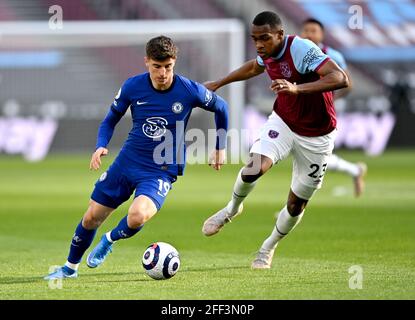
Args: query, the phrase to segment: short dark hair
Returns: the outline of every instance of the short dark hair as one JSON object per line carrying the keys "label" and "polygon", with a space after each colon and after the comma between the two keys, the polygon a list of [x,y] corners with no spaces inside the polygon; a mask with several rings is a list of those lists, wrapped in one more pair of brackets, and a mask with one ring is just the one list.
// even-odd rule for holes
{"label": "short dark hair", "polygon": [[167,59],[172,58],[177,59],[178,49],[174,43],[171,38],[162,35],[157,37],[156,37],[149,40],[146,45],[146,54],[148,58],[158,61],[163,61]]}
{"label": "short dark hair", "polygon": [[269,11],[265,11],[256,15],[252,23],[257,26],[260,26],[268,24],[272,28],[280,27],[282,26],[282,22],[280,18],[276,13]]}
{"label": "short dark hair", "polygon": [[312,18],[310,17],[303,21],[303,27],[305,24],[312,23],[319,25],[323,32],[324,30],[324,26],[322,22],[314,18]]}

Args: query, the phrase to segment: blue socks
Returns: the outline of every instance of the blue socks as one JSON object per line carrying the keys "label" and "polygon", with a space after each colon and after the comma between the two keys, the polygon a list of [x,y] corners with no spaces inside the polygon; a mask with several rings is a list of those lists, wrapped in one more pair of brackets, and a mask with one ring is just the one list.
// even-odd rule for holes
{"label": "blue socks", "polygon": [[129,238],[133,236],[142,229],[143,225],[142,225],[135,229],[131,229],[128,225],[127,223],[127,219],[128,215],[126,215],[119,223],[116,228],[115,228],[109,233],[110,239],[108,239],[108,236],[107,237],[108,240],[111,240],[112,242],[116,241],[120,239],[124,239]]}
{"label": "blue socks", "polygon": [[77,227],[73,236],[69,253],[68,260],[71,264],[79,264],[85,251],[89,248],[94,238],[96,233],[96,229],[90,230],[85,229],[82,225],[82,219]]}
{"label": "blue socks", "polygon": [[[71,269],[76,270],[77,266],[80,262],[85,252],[91,245],[95,236],[97,229],[89,230],[85,229],[82,225],[82,219],[76,229],[72,240],[68,257],[66,266]],[[127,216],[125,216],[119,223],[117,227],[107,234],[107,239],[112,242],[122,239],[130,238],[142,229],[143,225],[135,229],[130,228],[127,223]],[[108,239],[108,234],[111,237]]]}

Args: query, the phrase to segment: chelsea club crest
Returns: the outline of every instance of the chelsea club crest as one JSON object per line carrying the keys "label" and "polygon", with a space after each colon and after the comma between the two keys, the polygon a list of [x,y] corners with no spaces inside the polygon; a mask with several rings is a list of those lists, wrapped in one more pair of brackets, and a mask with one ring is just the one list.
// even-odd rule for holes
{"label": "chelsea club crest", "polygon": [[172,106],[172,111],[177,114],[181,113],[182,112],[184,107],[183,106],[180,102],[175,102]]}

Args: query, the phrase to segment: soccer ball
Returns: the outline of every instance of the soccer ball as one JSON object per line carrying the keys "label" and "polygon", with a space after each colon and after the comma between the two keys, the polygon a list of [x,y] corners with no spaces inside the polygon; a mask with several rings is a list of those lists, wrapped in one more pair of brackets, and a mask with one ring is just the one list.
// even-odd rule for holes
{"label": "soccer ball", "polygon": [[179,269],[180,265],[180,260],[178,251],[174,247],[167,243],[161,242],[155,242],[148,247],[145,251],[142,258],[142,264],[144,268],[146,273],[152,278],[157,280],[161,280],[168,279],[172,277],[176,274]]}

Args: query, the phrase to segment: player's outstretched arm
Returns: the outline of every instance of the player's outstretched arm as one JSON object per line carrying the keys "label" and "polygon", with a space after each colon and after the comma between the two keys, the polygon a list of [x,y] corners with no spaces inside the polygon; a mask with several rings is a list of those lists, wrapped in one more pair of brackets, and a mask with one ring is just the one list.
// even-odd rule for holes
{"label": "player's outstretched arm", "polygon": [[252,60],[248,61],[239,68],[233,71],[225,77],[221,79],[214,81],[208,81],[203,84],[210,90],[215,91],[221,87],[233,82],[246,80],[253,77],[258,75],[264,72],[265,68],[257,64],[256,58]]}

